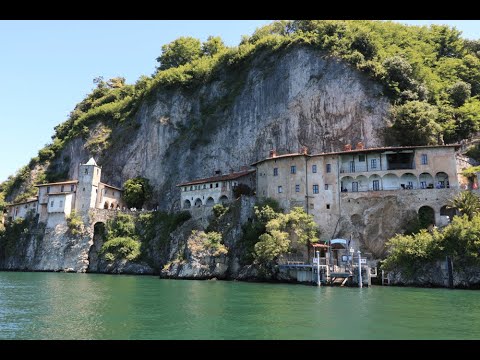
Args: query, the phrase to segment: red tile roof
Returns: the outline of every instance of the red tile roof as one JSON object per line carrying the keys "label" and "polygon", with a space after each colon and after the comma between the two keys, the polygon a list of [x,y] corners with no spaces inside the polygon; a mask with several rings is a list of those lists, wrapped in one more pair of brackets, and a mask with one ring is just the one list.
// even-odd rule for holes
{"label": "red tile roof", "polygon": [[194,180],[192,181],[183,183],[176,185],[177,187],[184,186],[200,184],[210,182],[233,180],[247,175],[256,171],[255,169],[248,169],[250,170],[246,170],[239,172],[221,175],[219,175],[212,177]]}

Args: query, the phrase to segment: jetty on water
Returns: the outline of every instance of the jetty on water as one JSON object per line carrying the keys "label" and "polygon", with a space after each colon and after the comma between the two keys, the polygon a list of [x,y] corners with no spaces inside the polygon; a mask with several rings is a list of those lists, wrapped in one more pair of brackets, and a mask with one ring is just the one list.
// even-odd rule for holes
{"label": "jetty on water", "polygon": [[313,252],[313,258],[306,260],[298,258],[286,257],[280,261],[279,268],[286,276],[299,282],[307,283],[309,282],[316,285],[349,286],[355,286],[362,287],[371,285],[371,278],[377,276],[377,269],[369,267],[368,260],[368,254],[361,255],[360,250],[355,251],[352,247],[348,248],[348,241],[344,239],[332,239],[326,244],[318,243],[312,244]]}

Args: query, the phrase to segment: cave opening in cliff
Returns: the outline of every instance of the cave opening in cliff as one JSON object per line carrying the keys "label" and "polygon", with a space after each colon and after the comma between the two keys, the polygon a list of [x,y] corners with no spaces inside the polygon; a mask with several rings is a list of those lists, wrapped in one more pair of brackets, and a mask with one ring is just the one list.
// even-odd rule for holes
{"label": "cave opening in cliff", "polygon": [[105,223],[101,222],[94,223],[94,229],[93,242],[90,248],[88,258],[89,264],[87,270],[89,272],[99,272],[99,254],[106,237],[106,230]]}

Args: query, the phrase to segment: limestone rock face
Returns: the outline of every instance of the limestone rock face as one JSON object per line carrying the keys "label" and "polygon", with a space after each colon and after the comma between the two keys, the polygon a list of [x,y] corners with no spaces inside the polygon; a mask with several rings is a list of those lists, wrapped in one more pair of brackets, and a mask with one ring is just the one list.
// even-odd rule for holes
{"label": "limestone rock face", "polygon": [[[193,89],[160,89],[153,98],[143,103],[136,115],[136,129],[130,129],[127,134],[112,133],[112,146],[96,159],[102,170],[102,182],[120,185],[129,178],[137,176],[147,177],[155,188],[155,197],[151,202],[163,210],[177,209],[179,194],[175,184],[191,179],[212,176],[217,169],[225,172],[267,157],[270,149],[276,148],[279,153],[296,152],[303,146],[307,146],[312,153],[326,151],[341,150],[346,143],[355,144],[362,140],[366,147],[383,145],[383,134],[390,105],[387,98],[382,95],[382,87],[357,70],[337,59],[316,50],[305,47],[294,47],[290,49],[259,56],[241,70],[222,74],[214,81]],[[70,157],[70,176],[75,176],[79,163],[88,160],[89,156],[83,140],[77,139],[66,147],[64,157]]]}
{"label": "limestone rock face", "polygon": [[[95,158],[102,169],[102,181],[119,187],[129,178],[140,176],[148,178],[154,189],[154,197],[147,206],[169,211],[179,210],[179,189],[174,185],[191,179],[212,176],[215,170],[225,172],[267,157],[269,150],[275,148],[279,154],[299,151],[303,145],[312,153],[341,150],[346,143],[356,144],[360,140],[368,147],[383,146],[383,131],[387,124],[387,116],[390,106],[388,99],[382,95],[382,86],[349,65],[320,51],[303,46],[295,46],[277,52],[262,54],[235,69],[220,73],[208,84],[191,88],[162,88],[141,104],[134,118],[134,123],[125,130],[113,129],[109,148]],[[80,239],[72,240],[60,225],[52,232],[47,232],[42,241],[31,241],[25,248],[25,257],[3,265],[7,268],[38,270],[60,270],[87,271],[89,264],[88,255],[92,245],[93,231]],[[240,250],[233,245],[242,233],[238,223],[230,229],[225,240],[227,247],[232,246],[232,253],[221,263],[208,270],[208,276],[224,276],[241,273],[247,278],[252,275],[239,265]],[[85,163],[91,155],[85,146],[86,140],[79,138],[67,144],[60,159],[66,164],[70,178],[76,178],[79,163]],[[375,238],[369,235],[383,232],[387,221],[376,215],[383,211],[374,207],[365,214],[360,214],[365,224],[365,239]],[[157,263],[164,264],[172,260],[183,240],[173,236],[169,245],[172,254],[159,254]],[[183,277],[207,276],[192,265],[171,272]],[[128,267],[118,263],[115,271],[130,271]],[[141,272],[151,272],[147,266]],[[90,264],[98,270],[98,265]]]}

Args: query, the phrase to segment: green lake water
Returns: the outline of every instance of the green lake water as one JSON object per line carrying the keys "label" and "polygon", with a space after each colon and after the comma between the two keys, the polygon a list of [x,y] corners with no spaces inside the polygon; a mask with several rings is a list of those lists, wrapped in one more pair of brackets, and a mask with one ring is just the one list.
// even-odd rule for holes
{"label": "green lake water", "polygon": [[480,339],[480,291],[383,287],[375,286],[368,288],[338,288],[285,284],[270,284],[218,281],[164,280],[151,276],[123,276],[88,274],[0,272],[0,339]]}

